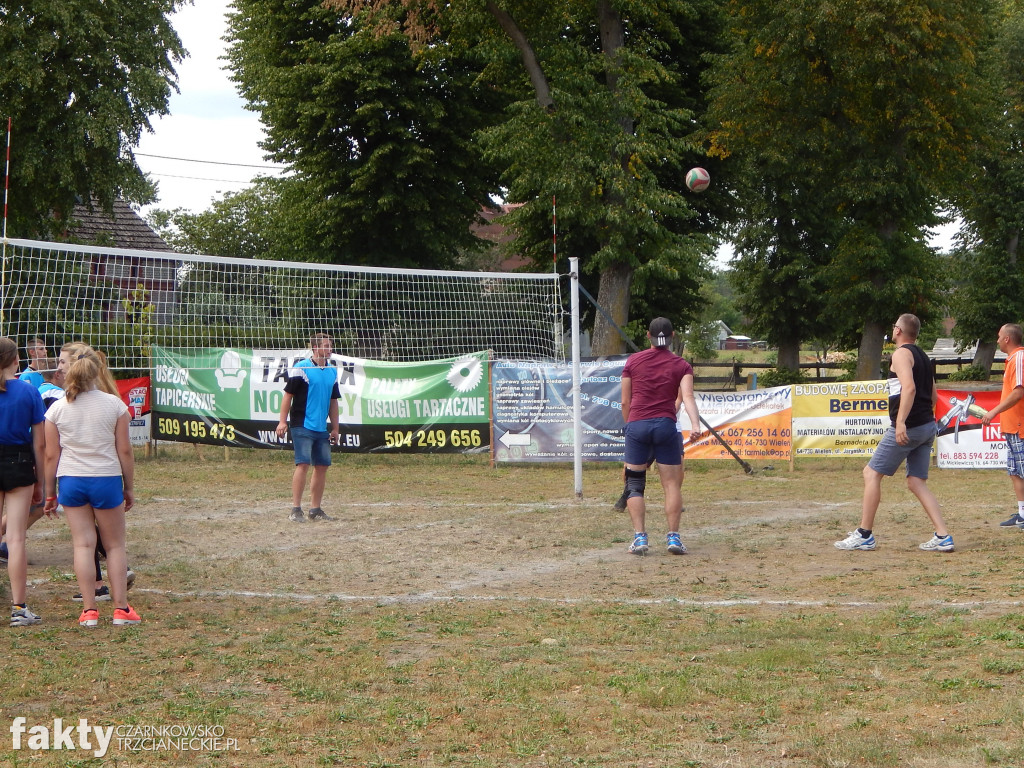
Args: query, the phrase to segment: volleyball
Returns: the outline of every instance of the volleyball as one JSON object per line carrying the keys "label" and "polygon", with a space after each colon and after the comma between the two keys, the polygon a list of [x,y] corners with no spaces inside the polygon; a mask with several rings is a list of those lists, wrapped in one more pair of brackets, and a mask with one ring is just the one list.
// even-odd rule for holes
{"label": "volleyball", "polygon": [[710,175],[704,168],[696,167],[688,171],[685,178],[686,184],[689,189],[694,192],[702,192],[710,185]]}

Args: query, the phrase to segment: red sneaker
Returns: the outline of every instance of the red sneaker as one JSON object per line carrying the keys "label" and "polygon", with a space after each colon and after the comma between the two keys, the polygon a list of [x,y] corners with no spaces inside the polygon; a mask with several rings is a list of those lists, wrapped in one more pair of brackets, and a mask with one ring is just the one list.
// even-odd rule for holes
{"label": "red sneaker", "polygon": [[79,619],[80,626],[90,627],[94,627],[98,625],[99,618],[97,609],[88,609],[83,611]]}
{"label": "red sneaker", "polygon": [[112,624],[117,625],[122,625],[137,624],[141,622],[140,617],[130,605],[125,609],[115,608]]}

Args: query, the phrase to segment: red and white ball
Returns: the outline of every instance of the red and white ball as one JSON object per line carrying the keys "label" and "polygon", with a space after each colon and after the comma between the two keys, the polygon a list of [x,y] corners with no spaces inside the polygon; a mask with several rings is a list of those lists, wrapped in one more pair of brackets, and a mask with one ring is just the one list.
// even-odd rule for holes
{"label": "red and white ball", "polygon": [[710,184],[710,175],[704,168],[698,167],[694,167],[687,172],[685,179],[686,184],[689,189],[694,192],[703,192]]}

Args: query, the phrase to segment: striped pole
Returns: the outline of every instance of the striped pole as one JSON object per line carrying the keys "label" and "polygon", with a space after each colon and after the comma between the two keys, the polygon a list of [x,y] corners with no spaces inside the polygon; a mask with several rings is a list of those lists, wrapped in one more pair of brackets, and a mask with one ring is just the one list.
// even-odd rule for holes
{"label": "striped pole", "polygon": [[9,185],[10,161],[11,135],[12,129],[12,118],[8,117],[6,152],[5,175],[4,204],[3,213],[3,239],[6,244],[7,236],[8,203]]}
{"label": "striped pole", "polygon": [[6,272],[7,260],[6,256],[7,238],[8,203],[10,164],[10,155],[12,124],[12,118],[8,118],[7,132],[4,197],[2,235],[2,254],[0,254],[0,333],[6,334]]}
{"label": "striped pole", "polygon": [[557,272],[557,215],[556,198],[554,194],[552,197],[552,220],[553,254],[553,272]]}

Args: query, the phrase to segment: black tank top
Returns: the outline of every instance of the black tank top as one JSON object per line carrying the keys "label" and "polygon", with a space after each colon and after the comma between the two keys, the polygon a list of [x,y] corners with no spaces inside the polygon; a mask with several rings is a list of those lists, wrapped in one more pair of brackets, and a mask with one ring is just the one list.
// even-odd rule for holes
{"label": "black tank top", "polygon": [[[901,348],[910,350],[914,360],[912,375],[916,390],[913,403],[906,420],[906,427],[910,428],[920,426],[934,420],[934,410],[932,398],[934,381],[931,369],[931,362],[925,353],[915,344],[904,344]],[[889,389],[889,416],[894,428],[901,401],[901,387],[897,374],[890,372],[888,381]]]}

